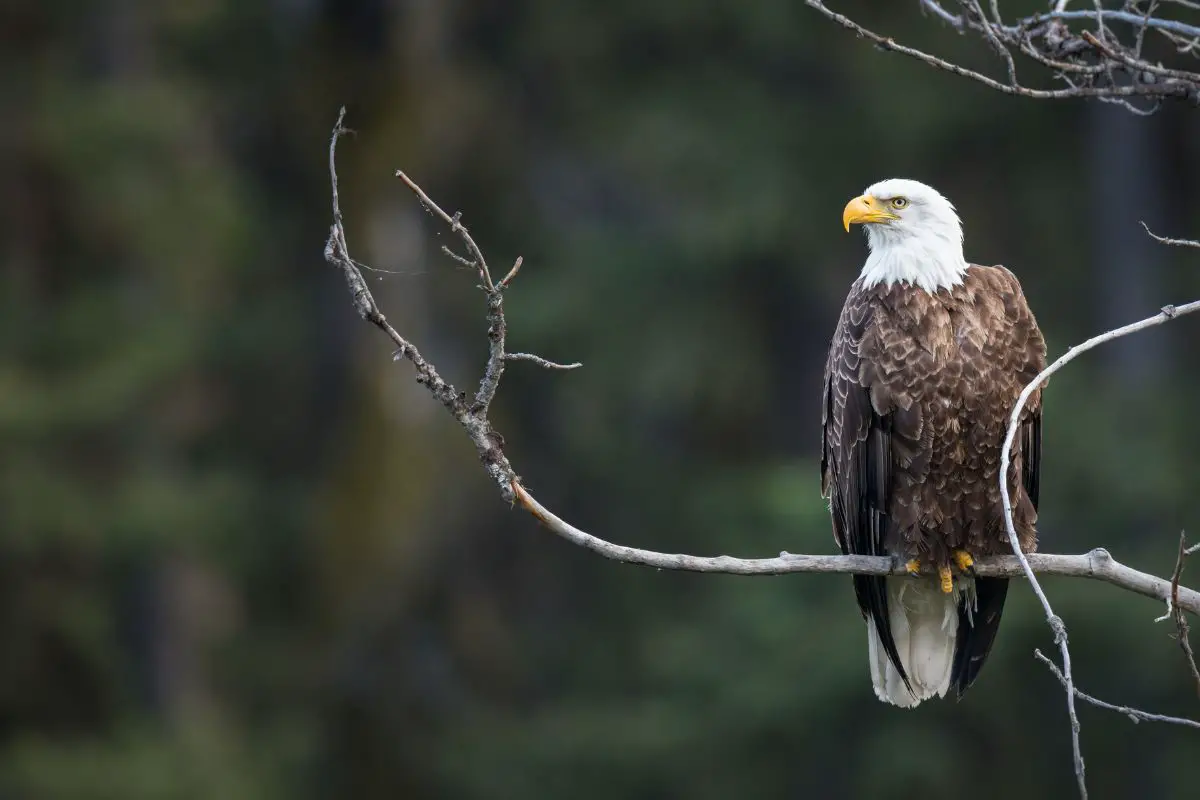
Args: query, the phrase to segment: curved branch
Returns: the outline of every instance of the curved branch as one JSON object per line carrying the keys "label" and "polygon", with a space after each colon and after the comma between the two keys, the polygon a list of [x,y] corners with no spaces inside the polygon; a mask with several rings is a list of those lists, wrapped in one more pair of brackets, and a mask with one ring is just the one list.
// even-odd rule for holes
{"label": "curved branch", "polygon": [[1198,248],[1200,248],[1200,240],[1192,240],[1166,237],[1158,235],[1151,231],[1144,221],[1141,224],[1149,236],[1160,243],[1172,246]]}
{"label": "curved branch", "polygon": [[[502,450],[502,441],[493,430],[486,415],[488,404],[469,406],[464,395],[442,378],[434,366],[424,358],[416,346],[400,335],[390,324],[380,310],[363,278],[358,264],[349,253],[340,206],[336,165],[336,147],[341,136],[351,131],[343,125],[346,109],[342,106],[331,136],[328,160],[332,190],[333,221],[324,251],[325,260],[342,270],[356,310],[362,318],[383,331],[397,347],[393,360],[406,359],[412,363],[417,373],[417,382],[426,387],[453,416],[474,443],[484,468],[500,488],[502,496],[511,500],[509,485],[517,477]],[[418,190],[418,195],[428,207],[440,214],[463,239],[469,250],[479,258],[479,265],[483,264],[482,257],[466,230],[456,219],[447,215]],[[501,333],[499,352],[493,344],[479,393],[484,394],[491,375],[497,383],[503,367],[503,337]],[[493,292],[498,299],[499,293],[493,288],[489,293],[489,319],[495,314],[503,321],[502,304],[497,299],[493,310]],[[480,267],[485,282],[491,286],[490,276]],[[494,383],[489,390],[494,394]],[[490,394],[484,397],[490,403]]]}
{"label": "curved branch", "polygon": [[1191,719],[1151,713],[1130,707],[1117,705],[1101,700],[1081,691],[1068,682],[1065,675],[1054,663],[1039,650],[1035,649],[1034,654],[1036,658],[1044,663],[1068,691],[1072,691],[1076,697],[1099,708],[1112,711],[1124,715],[1136,724],[1144,721],[1171,724],[1200,729],[1200,722]]}
{"label": "curved branch", "polygon": [[1200,37],[1200,27],[1177,21],[1158,18],[1144,14],[1136,14],[1124,11],[1110,10],[1099,12],[1094,10],[1088,11],[1084,10],[1068,11],[1058,10],[1022,19],[1012,29],[1019,27],[1030,27],[1051,21],[1099,21],[1102,17],[1105,22],[1120,22],[1141,28],[1165,30],[1183,36]]}

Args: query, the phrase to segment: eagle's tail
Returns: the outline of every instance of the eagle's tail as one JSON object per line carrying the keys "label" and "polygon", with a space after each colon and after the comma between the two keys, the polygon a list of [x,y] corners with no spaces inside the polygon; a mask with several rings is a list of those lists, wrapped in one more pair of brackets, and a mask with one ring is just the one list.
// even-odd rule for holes
{"label": "eagle's tail", "polygon": [[900,673],[890,661],[878,634],[874,620],[868,616],[870,669],[875,692],[880,700],[902,707],[913,707],[927,699],[944,696],[950,687],[955,665],[956,643],[959,633],[959,604],[962,594],[958,590],[945,594],[936,579],[891,578],[886,581],[890,627],[897,651],[911,687],[910,691]]}
{"label": "eagle's tail", "polygon": [[958,639],[951,680],[957,695],[960,699],[977,677],[995,641],[1008,589],[1009,578],[978,578],[973,581],[974,593],[972,607],[968,609],[965,603],[959,606]]}

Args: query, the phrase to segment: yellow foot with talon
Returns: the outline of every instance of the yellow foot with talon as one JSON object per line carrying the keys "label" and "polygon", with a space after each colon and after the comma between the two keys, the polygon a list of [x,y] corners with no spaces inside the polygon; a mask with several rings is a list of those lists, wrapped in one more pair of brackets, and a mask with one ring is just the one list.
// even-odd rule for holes
{"label": "yellow foot with talon", "polygon": [[953,558],[960,571],[967,572],[974,566],[974,559],[967,551],[960,549],[954,549],[952,553]]}
{"label": "yellow foot with talon", "polygon": [[919,559],[913,559],[907,562],[904,565],[906,571],[911,575],[915,576],[919,575],[921,571]]}
{"label": "yellow foot with talon", "polygon": [[947,566],[940,566],[938,570],[942,592],[947,594],[953,592],[953,575],[951,569]]}

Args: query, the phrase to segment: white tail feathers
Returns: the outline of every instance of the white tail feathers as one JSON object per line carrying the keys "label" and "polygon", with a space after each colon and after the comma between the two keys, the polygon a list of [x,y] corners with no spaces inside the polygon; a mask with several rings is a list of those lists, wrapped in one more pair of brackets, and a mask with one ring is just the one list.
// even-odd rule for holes
{"label": "white tail feathers", "polygon": [[889,659],[878,636],[874,620],[868,618],[869,651],[870,669],[875,692],[880,700],[901,707],[911,708],[932,697],[944,697],[949,688],[954,657],[958,623],[957,606],[960,593],[957,579],[955,592],[943,593],[936,579],[895,578],[886,580],[891,632],[901,661],[912,687],[910,691]]}

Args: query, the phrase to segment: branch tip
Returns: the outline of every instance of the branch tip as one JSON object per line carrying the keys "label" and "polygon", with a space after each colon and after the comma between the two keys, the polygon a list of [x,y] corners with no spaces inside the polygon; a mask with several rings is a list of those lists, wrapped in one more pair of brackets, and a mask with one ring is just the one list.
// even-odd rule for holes
{"label": "branch tip", "polygon": [[499,285],[500,289],[507,288],[510,282],[518,273],[523,263],[523,257],[518,256],[515,261],[513,266],[510,270],[500,282]]}
{"label": "branch tip", "polygon": [[554,362],[533,354],[521,352],[515,353],[505,353],[504,359],[511,361],[527,361],[543,368],[555,370],[573,370],[583,366],[581,362],[574,362],[567,364]]}

